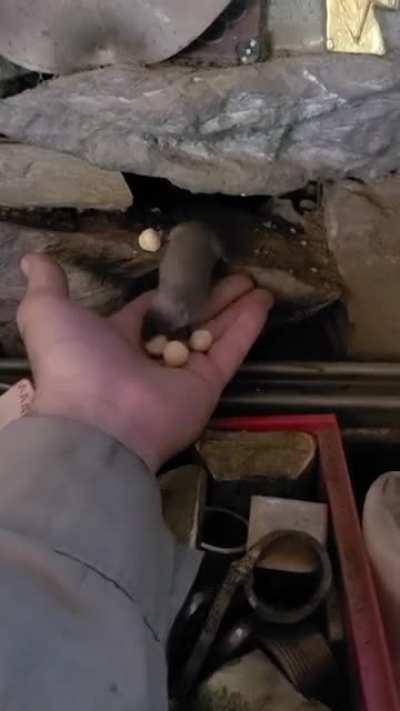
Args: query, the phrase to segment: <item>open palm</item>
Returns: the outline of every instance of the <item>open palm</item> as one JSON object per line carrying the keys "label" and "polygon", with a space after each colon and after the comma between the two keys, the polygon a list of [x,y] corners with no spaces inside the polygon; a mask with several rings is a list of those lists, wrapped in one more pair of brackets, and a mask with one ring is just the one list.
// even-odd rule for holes
{"label": "open palm", "polygon": [[240,364],[262,328],[272,303],[272,298],[267,292],[254,289],[249,279],[243,276],[229,277],[216,286],[209,300],[207,328],[212,332],[214,343],[208,354],[192,353],[186,366],[180,369],[167,368],[160,362],[150,359],[144,350],[140,337],[142,318],[149,305],[151,294],[144,294],[109,318],[101,318],[69,299],[66,277],[60,268],[45,256],[29,255],[23,259],[22,268],[28,279],[28,288],[18,313],[18,324],[30,359],[36,390],[32,413],[70,417],[102,429],[136,452],[154,472],[168,458],[192,442],[200,433],[214,409],[222,390]]}

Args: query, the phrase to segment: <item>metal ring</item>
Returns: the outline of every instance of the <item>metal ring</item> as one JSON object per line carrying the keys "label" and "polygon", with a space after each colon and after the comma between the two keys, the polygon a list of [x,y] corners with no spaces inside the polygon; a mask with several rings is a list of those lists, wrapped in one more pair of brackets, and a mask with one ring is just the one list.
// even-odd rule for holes
{"label": "metal ring", "polygon": [[222,507],[215,507],[211,506],[205,508],[204,512],[203,525],[207,514],[213,513],[218,514],[218,513],[223,514],[235,519],[235,523],[238,522],[243,526],[244,532],[244,542],[239,546],[220,546],[214,545],[203,540],[201,540],[200,547],[203,550],[210,552],[226,555],[232,555],[241,554],[246,551],[247,541],[248,522],[245,518],[229,509]]}
{"label": "metal ring", "polygon": [[311,548],[318,561],[319,575],[319,581],[316,588],[309,599],[303,605],[289,610],[267,603],[256,594],[254,588],[254,573],[252,569],[244,584],[245,593],[250,605],[264,621],[280,624],[295,624],[309,617],[318,607],[329,591],[332,581],[332,569],[329,557],[324,547],[312,536],[305,532],[290,530],[279,530],[272,533],[262,551],[262,557],[271,546],[279,540],[288,536],[295,537]]}

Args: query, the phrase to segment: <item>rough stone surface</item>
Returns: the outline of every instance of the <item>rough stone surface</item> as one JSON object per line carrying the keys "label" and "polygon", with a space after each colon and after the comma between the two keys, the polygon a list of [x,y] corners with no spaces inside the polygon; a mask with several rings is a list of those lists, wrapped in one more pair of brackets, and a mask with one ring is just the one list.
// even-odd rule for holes
{"label": "rough stone surface", "polygon": [[[129,297],[130,281],[156,266],[151,256],[141,254],[133,238],[131,244],[124,240],[122,234],[111,236],[81,233],[67,233],[26,228],[9,223],[0,223],[0,350],[6,355],[18,355],[24,353],[15,322],[16,310],[25,290],[25,280],[18,266],[22,257],[27,252],[47,253],[58,261],[64,268],[67,274],[72,298],[102,314],[108,314],[121,306]],[[126,280],[126,273],[130,273],[130,280]],[[125,279],[121,276],[125,271]]]}
{"label": "rough stone surface", "polygon": [[105,168],[167,178],[177,185],[193,191],[256,194],[278,194],[298,188],[310,179],[334,179],[350,176],[372,179],[398,167],[400,154],[400,56],[382,58],[340,55],[312,55],[275,60],[262,64],[224,69],[196,70],[192,68],[166,65],[152,69],[127,67],[111,67],[57,79],[0,103],[0,132],[20,140],[75,154]]}
{"label": "rough stone surface", "polygon": [[14,144],[0,143],[0,206],[21,208],[40,207],[50,208],[71,207],[80,210],[88,209],[124,211],[132,204],[132,196],[122,175],[116,172],[102,170],[82,160],[39,147]]}
{"label": "rough stone surface", "polygon": [[329,245],[335,257],[344,282],[352,328],[350,348],[350,355],[357,359],[398,360],[400,356],[400,320],[399,315],[400,293],[400,177],[393,176],[371,185],[363,185],[349,180],[327,190],[325,212]]}

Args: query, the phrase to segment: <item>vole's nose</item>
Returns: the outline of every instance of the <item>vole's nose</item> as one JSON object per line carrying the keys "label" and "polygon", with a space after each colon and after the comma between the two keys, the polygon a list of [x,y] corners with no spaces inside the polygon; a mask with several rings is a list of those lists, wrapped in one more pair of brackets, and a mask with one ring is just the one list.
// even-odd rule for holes
{"label": "vole's nose", "polygon": [[189,325],[182,326],[179,317],[168,316],[153,307],[147,311],[143,319],[141,333],[142,338],[144,342],[147,342],[158,335],[164,335],[170,338],[175,338],[179,340],[184,340],[189,338],[192,330]]}

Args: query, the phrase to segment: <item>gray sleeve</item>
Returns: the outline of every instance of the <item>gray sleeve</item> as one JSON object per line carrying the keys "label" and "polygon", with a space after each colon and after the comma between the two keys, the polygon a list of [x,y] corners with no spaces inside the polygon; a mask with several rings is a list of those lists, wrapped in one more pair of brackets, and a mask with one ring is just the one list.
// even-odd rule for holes
{"label": "gray sleeve", "polygon": [[0,607],[2,622],[0,629],[0,707],[13,711],[123,711],[162,711],[167,708],[164,643],[171,623],[197,572],[201,556],[178,548],[164,525],[157,482],[141,461],[117,442],[100,431],[66,419],[33,416],[21,419],[0,431]]}

